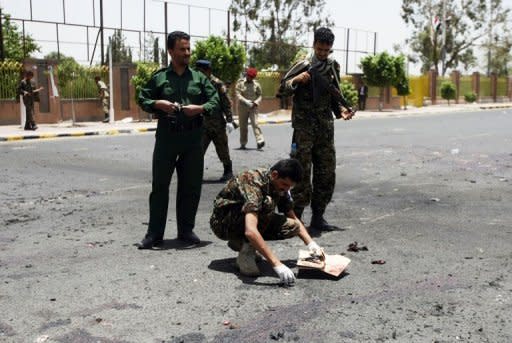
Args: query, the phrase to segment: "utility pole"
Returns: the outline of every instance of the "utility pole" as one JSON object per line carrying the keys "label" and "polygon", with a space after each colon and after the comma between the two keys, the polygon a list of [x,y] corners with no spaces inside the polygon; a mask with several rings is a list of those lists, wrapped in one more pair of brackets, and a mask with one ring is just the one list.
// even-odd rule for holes
{"label": "utility pole", "polygon": [[164,41],[165,53],[165,57],[163,63],[164,66],[167,67],[169,63],[168,58],[168,51],[169,47],[167,46],[168,28],[168,11],[167,2],[164,2],[164,24],[165,32]]}
{"label": "utility pole", "polygon": [[442,75],[444,75],[445,69],[446,49],[446,31],[447,27],[446,12],[446,0],[442,0],[442,42],[441,55],[442,67],[441,71]]}
{"label": "utility pole", "polygon": [[104,65],[105,63],[104,52],[104,38],[103,19],[103,0],[100,0],[100,29],[101,33],[100,37],[101,57],[101,65]]}
{"label": "utility pole", "polygon": [[488,51],[487,76],[489,77],[491,73],[491,59],[492,51],[491,53],[492,48],[493,34],[493,1],[489,0],[489,34]]}

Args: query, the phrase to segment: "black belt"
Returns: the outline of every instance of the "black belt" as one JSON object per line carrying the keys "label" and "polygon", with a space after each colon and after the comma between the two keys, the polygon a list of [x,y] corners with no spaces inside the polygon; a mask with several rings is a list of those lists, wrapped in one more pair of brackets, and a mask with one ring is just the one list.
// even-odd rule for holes
{"label": "black belt", "polygon": [[173,118],[165,118],[159,119],[164,121],[163,126],[171,132],[182,132],[194,130],[198,128],[202,127],[203,119],[202,117],[197,117],[191,120],[183,120],[179,121]]}

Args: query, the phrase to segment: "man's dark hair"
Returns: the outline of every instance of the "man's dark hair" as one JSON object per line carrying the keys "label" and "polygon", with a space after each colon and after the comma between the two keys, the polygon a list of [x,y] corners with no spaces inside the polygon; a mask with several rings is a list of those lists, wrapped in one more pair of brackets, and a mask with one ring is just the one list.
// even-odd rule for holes
{"label": "man's dark hair", "polygon": [[272,171],[277,171],[279,175],[279,178],[288,178],[294,182],[297,183],[301,181],[303,176],[303,168],[299,161],[295,159],[282,159],[269,169]]}
{"label": "man's dark hair", "polygon": [[330,45],[333,45],[335,37],[333,33],[329,28],[322,27],[315,30],[314,35],[314,43],[318,42],[321,43],[326,43]]}
{"label": "man's dark hair", "polygon": [[26,70],[25,73],[24,73],[26,77],[30,76],[34,76],[34,74],[32,70]]}
{"label": "man's dark hair", "polygon": [[167,39],[167,49],[173,49],[175,45],[176,41],[183,39],[189,41],[190,39],[190,35],[184,32],[180,31],[174,31],[170,33],[169,32]]}

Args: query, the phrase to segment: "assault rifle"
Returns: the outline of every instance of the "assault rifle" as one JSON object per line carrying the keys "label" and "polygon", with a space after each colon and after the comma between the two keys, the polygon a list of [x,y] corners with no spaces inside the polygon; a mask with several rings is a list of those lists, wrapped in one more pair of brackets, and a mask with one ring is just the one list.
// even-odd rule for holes
{"label": "assault rifle", "polygon": [[[303,60],[290,69],[281,81],[281,88],[284,89],[284,84],[296,76],[304,72],[308,72],[311,77],[311,84],[313,96],[313,103],[315,104],[320,96],[326,92],[330,94],[338,105],[345,107],[353,116],[356,112],[351,108],[338,87],[324,75],[325,70],[330,66],[325,62],[320,61],[312,65],[309,61]],[[342,116],[341,111],[335,113],[336,118],[340,119]]]}

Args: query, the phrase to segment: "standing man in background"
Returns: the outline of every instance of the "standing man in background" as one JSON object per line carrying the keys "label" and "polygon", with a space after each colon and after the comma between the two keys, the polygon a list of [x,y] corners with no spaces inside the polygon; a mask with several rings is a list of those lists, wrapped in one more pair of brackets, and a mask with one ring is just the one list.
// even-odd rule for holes
{"label": "standing man in background", "polygon": [[96,76],[95,79],[96,84],[98,89],[98,95],[101,101],[104,114],[103,124],[104,123],[108,123],[109,121],[109,111],[110,105],[108,88],[105,83],[101,80],[100,76]]}
{"label": "standing man in background", "polygon": [[[311,203],[312,214],[310,230],[317,232],[335,230],[336,226],[328,224],[324,217],[325,210],[332,197],[335,185],[336,155],[334,141],[334,115],[345,120],[351,119],[354,113],[342,95],[337,100],[332,93],[325,89],[315,89],[320,83],[312,80],[322,77],[328,85],[340,91],[340,66],[335,60],[329,58],[335,37],[331,30],[327,28],[319,28],[314,33],[313,49],[315,53],[308,60],[297,63],[308,68],[298,68],[301,72],[293,73],[297,66],[292,67],[285,76],[282,83],[285,91],[294,94],[293,100],[292,119],[293,132],[292,145],[296,151],[292,151],[292,157],[298,159],[304,169],[304,177],[291,192],[294,200],[294,212],[300,219],[305,208]],[[309,68],[313,65],[317,66],[318,74],[312,75]],[[346,112],[342,112],[342,106],[346,108]]]}
{"label": "standing man in background", "polygon": [[45,88],[41,87],[35,89],[35,84],[32,80],[34,75],[33,71],[29,70],[25,72],[24,78],[21,81],[18,88],[18,99],[20,95],[23,96],[23,102],[25,106],[26,118],[25,123],[24,130],[37,130],[37,126],[35,122],[34,115],[34,102],[39,100],[39,92]]}
{"label": "standing man in background", "polygon": [[207,60],[198,60],[195,65],[198,70],[205,74],[216,89],[220,100],[220,109],[211,115],[204,118],[203,149],[204,155],[208,148],[209,144],[213,141],[218,157],[223,164],[224,170],[223,174],[219,181],[224,182],[228,180],[233,176],[232,163],[229,152],[228,139],[226,129],[230,133],[235,129],[232,112],[231,103],[227,95],[227,90],[223,82],[212,74],[211,62]]}
{"label": "standing man in background", "polygon": [[240,149],[245,149],[248,139],[248,119],[250,119],[258,149],[264,148],[265,143],[264,138],[261,130],[258,124],[258,106],[260,105],[262,98],[262,90],[260,84],[255,79],[257,75],[257,68],[247,68],[245,79],[241,79],[237,82],[236,89],[236,95],[239,101],[238,109],[240,130]]}
{"label": "standing man in background", "polygon": [[217,110],[219,99],[214,87],[204,74],[189,68],[190,56],[190,35],[179,30],[168,34],[167,43],[168,52],[171,57],[171,63],[168,67],[161,69],[154,73],[146,85],[139,92],[139,104],[144,111],[154,114],[158,118],[152,168],[152,190],[149,198],[150,212],[148,229],[144,239],[138,245],[138,249],[149,249],[162,243],[166,226],[169,197],[169,187],[174,170],[176,169],[178,178],[176,199],[177,235],[178,240],[190,244],[197,244],[201,241],[193,231],[201,192],[203,173],[203,148],[202,144],[203,126],[203,116],[209,116]]}
{"label": "standing man in background", "polygon": [[363,81],[359,89],[358,96],[358,109],[362,111],[366,110],[365,109],[366,101],[368,94],[368,87],[365,83],[364,81]]}

